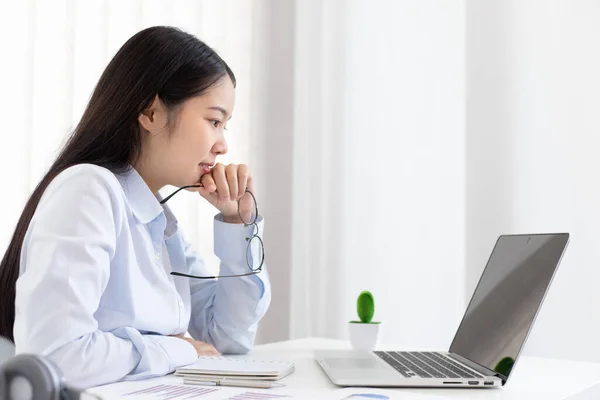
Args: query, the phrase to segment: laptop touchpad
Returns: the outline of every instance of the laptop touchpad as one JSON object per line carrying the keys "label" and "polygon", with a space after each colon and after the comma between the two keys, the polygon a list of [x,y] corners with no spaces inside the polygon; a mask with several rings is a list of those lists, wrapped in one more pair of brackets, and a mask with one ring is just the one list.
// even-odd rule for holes
{"label": "laptop touchpad", "polygon": [[374,359],[366,358],[328,358],[324,360],[330,368],[341,369],[374,369],[385,368]]}

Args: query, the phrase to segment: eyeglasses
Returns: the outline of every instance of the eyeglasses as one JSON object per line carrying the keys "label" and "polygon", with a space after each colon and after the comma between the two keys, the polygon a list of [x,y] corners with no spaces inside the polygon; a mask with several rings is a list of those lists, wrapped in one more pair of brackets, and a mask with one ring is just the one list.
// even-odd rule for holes
{"label": "eyeglasses", "polygon": [[[247,188],[245,193],[238,201],[238,214],[245,227],[253,226],[253,234],[245,239],[247,243],[246,252],[246,260],[249,272],[241,274],[232,275],[200,276],[192,275],[176,272],[171,272],[171,275],[179,276],[198,279],[208,279],[227,278],[248,276],[257,274],[262,271],[262,267],[264,263],[264,246],[262,238],[258,235],[259,231],[257,222],[259,211],[255,196]],[[254,211],[249,218],[242,216],[239,207],[240,202],[248,195],[252,199]],[[201,187],[201,185],[189,185],[178,189],[160,202],[160,204],[164,204],[176,194],[183,189]],[[252,255],[257,253],[259,262],[258,267],[254,267],[255,262]]]}

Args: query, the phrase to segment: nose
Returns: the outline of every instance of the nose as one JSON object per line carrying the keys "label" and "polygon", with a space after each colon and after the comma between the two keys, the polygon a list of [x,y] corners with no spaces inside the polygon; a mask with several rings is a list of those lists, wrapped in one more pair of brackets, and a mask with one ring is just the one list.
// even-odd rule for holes
{"label": "nose", "polygon": [[227,153],[228,152],[228,148],[226,140],[222,137],[221,139],[217,141],[213,147],[212,152],[215,154],[219,155],[223,155]]}

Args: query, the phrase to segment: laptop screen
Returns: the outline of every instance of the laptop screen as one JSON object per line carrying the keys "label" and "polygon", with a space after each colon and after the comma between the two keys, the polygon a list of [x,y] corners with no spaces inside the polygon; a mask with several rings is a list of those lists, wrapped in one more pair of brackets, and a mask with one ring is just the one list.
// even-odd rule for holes
{"label": "laptop screen", "polygon": [[569,234],[529,235],[506,235],[499,238],[493,250],[450,348],[450,352],[457,354],[507,377],[523,345],[568,242]]}

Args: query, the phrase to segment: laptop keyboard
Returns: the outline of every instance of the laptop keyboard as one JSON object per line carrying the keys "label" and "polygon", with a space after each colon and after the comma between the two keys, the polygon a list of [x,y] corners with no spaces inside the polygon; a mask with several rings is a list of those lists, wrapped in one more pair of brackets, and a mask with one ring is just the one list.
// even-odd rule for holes
{"label": "laptop keyboard", "polygon": [[418,376],[424,378],[483,378],[483,376],[468,369],[446,356],[435,352],[405,352],[383,351],[375,351],[374,353],[390,365],[404,376],[409,377]]}

